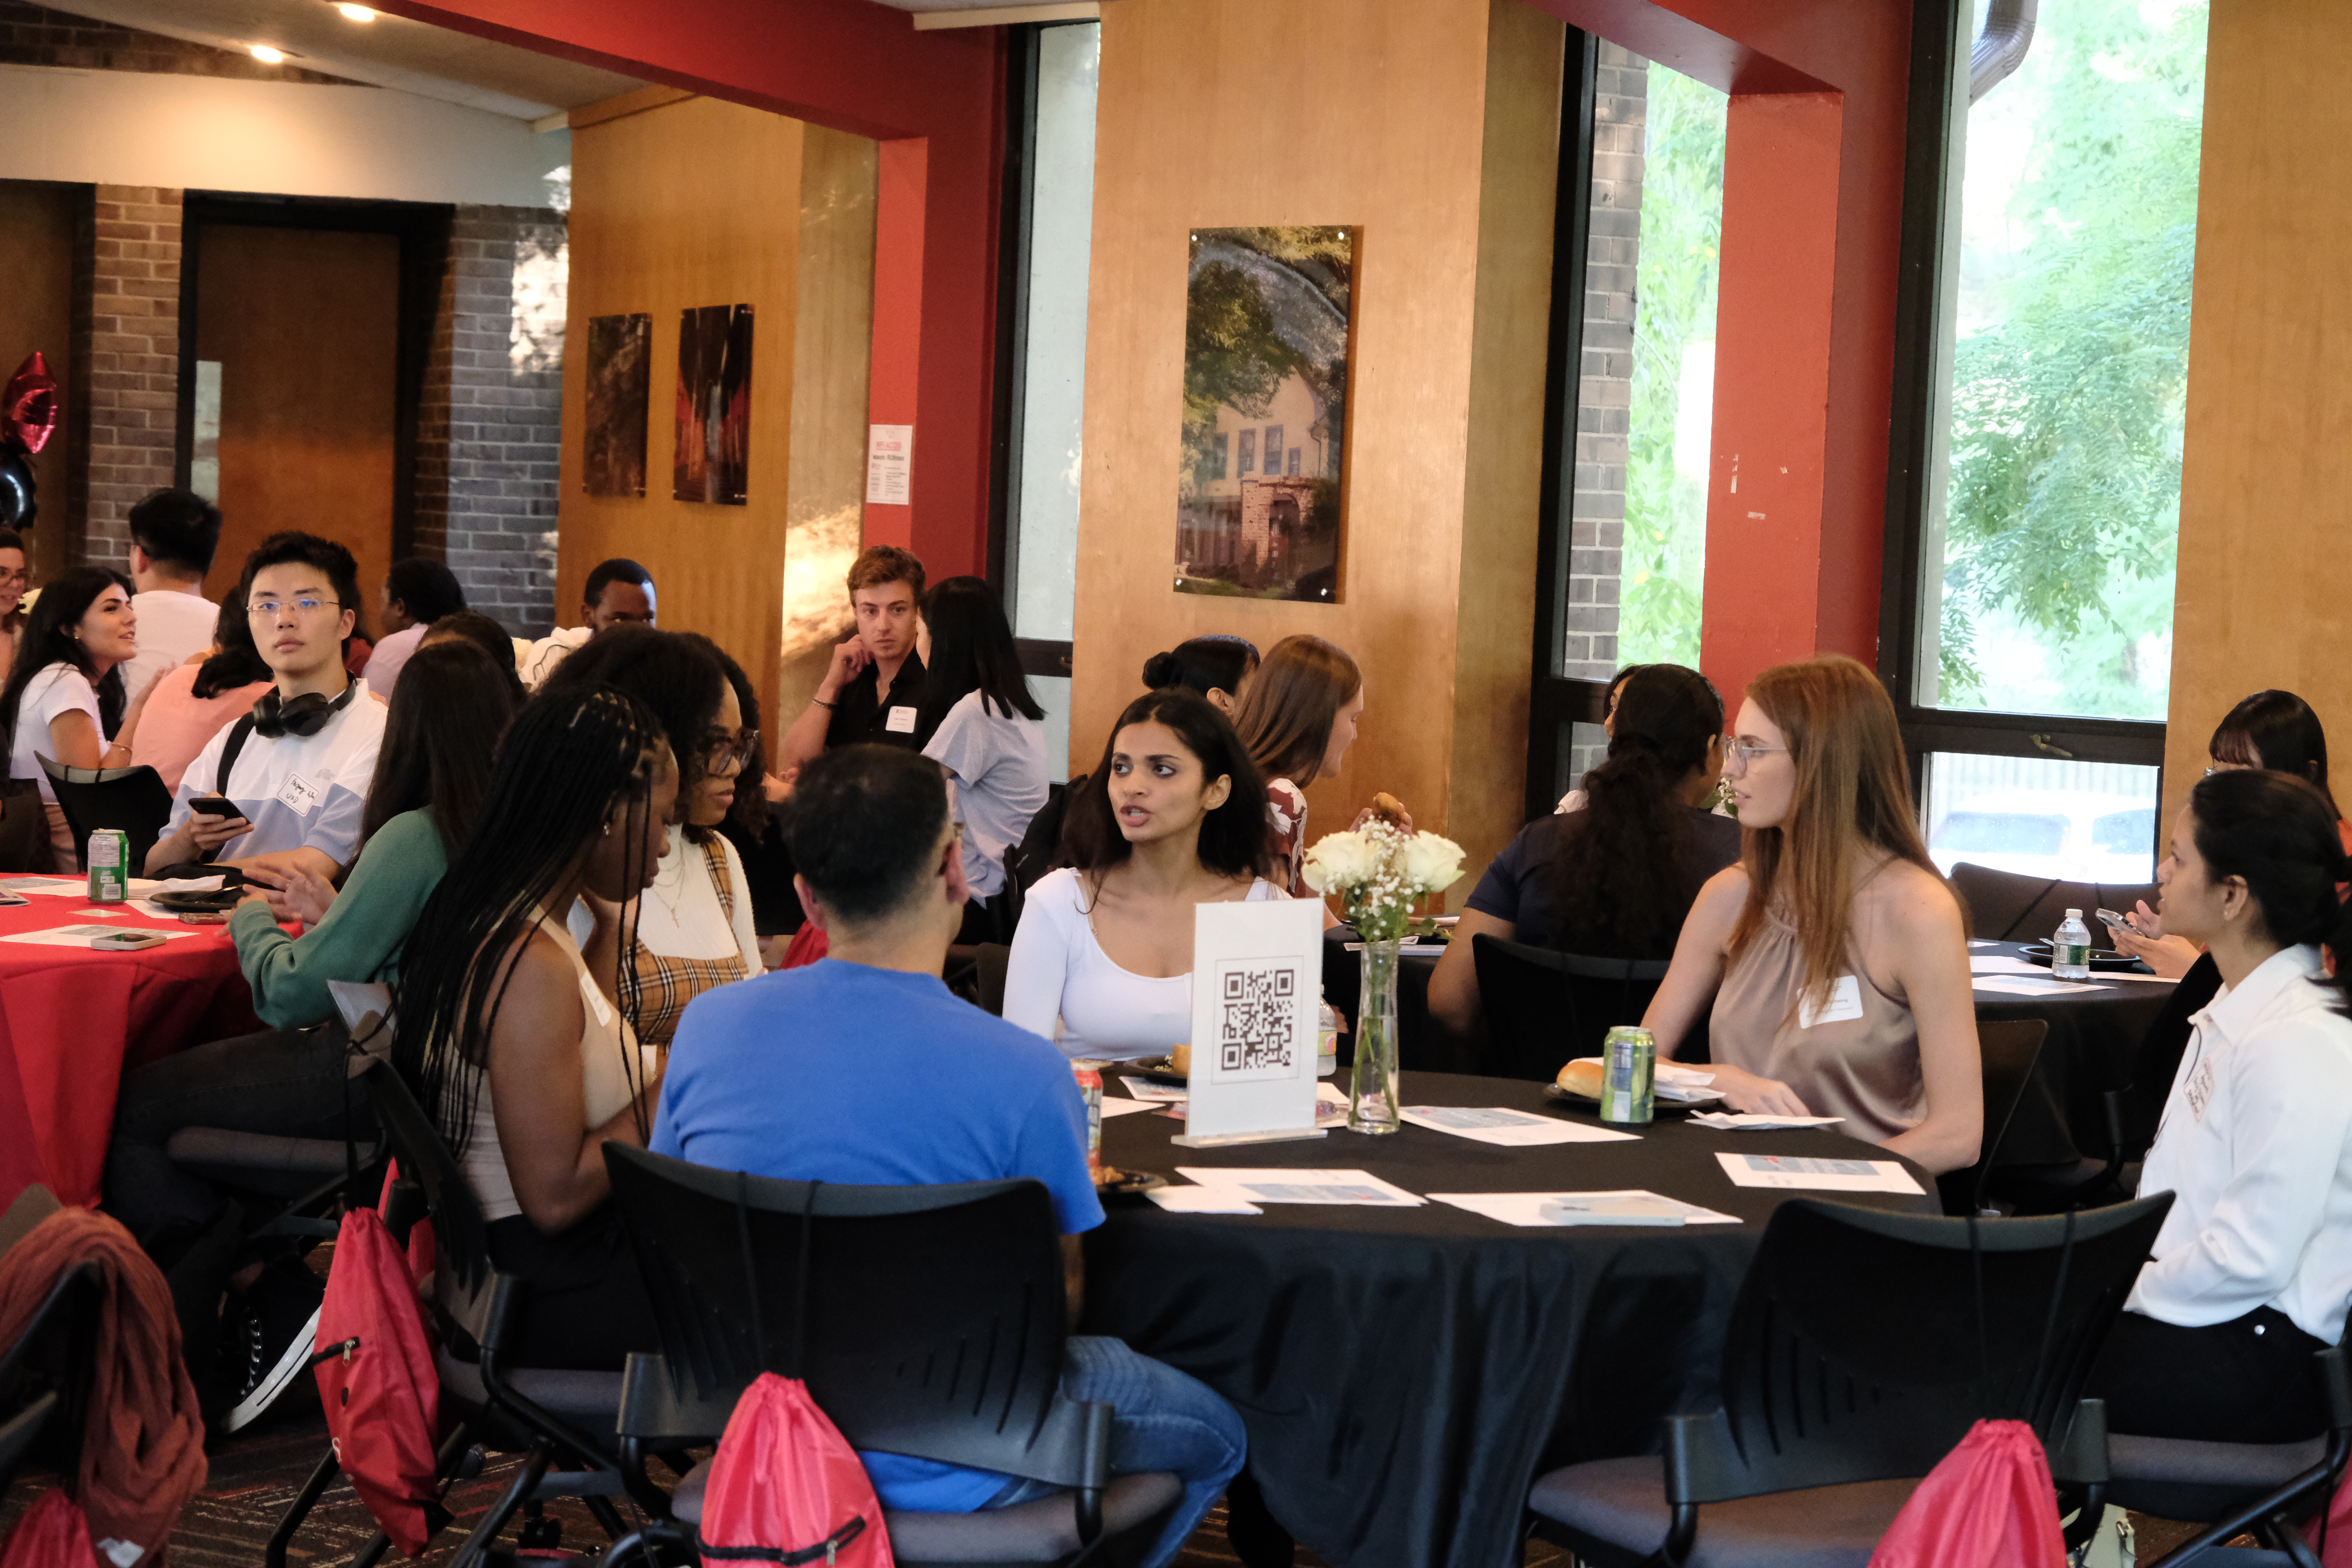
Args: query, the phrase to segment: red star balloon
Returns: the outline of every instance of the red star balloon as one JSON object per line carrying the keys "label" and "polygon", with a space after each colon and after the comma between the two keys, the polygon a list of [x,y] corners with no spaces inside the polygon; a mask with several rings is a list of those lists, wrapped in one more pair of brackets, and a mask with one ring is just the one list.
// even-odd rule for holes
{"label": "red star balloon", "polygon": [[14,441],[27,454],[38,454],[55,431],[58,419],[57,384],[48,372],[42,353],[37,350],[30,354],[0,394],[0,442]]}

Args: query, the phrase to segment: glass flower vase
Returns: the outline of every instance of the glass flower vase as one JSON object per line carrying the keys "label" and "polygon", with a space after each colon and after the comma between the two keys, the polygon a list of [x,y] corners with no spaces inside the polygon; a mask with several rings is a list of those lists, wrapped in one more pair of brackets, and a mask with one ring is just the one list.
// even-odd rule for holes
{"label": "glass flower vase", "polygon": [[1396,1132],[1400,1126],[1397,990],[1401,940],[1366,941],[1361,948],[1360,987],[1348,1125],[1351,1131],[1377,1134]]}

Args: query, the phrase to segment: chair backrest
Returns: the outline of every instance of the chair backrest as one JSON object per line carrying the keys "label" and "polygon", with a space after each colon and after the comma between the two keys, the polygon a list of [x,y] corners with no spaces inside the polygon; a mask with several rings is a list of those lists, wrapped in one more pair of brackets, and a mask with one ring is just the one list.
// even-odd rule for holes
{"label": "chair backrest", "polygon": [[[436,1297],[439,1310],[479,1341],[490,1323],[493,1277],[488,1247],[487,1225],[478,1197],[436,1126],[389,1059],[372,1056],[358,1068],[390,1151],[398,1163],[401,1178],[421,1186],[434,1229],[436,1259]],[[353,1037],[363,1039],[373,1031],[373,1025],[364,1019]]]}
{"label": "chair backrest", "polygon": [[[1570,954],[1482,934],[1471,939],[1488,1041],[1487,1073],[1533,1081],[1551,1081],[1568,1060],[1599,1054],[1609,1028],[1621,1025],[1638,1025],[1669,967],[1668,962],[1601,958]],[[1701,1059],[1687,1049],[1680,1059]]]}
{"label": "chair backrest", "polygon": [[[2154,903],[2158,892],[2154,884],[2094,884],[2011,873],[1963,862],[1954,865],[1949,879],[1969,907],[1976,936],[1992,940],[2028,942],[2047,940],[2062,921],[2066,908],[2081,909],[2086,923],[2095,925],[2095,911],[2102,907],[2126,913],[2143,898]],[[2094,946],[2106,946],[2105,932],[2094,929]]]}
{"label": "chair backrest", "polygon": [[128,838],[129,867],[140,868],[170,817],[173,795],[152,766],[105,769],[70,767],[37,753],[86,867],[88,839],[91,831],[102,828],[121,829]]}
{"label": "chair backrest", "polygon": [[1979,1158],[1973,1165],[1938,1178],[1949,1209],[1957,1200],[1966,1202],[1969,1210],[1980,1211],[1984,1205],[1985,1184],[1992,1170],[2000,1163],[2003,1143],[2033,1078],[2050,1026],[2043,1018],[1979,1022],[1978,1028],[1982,1079],[1983,1117]]}
{"label": "chair backrest", "polygon": [[53,872],[56,868],[45,805],[36,789],[28,784],[0,795],[0,873]]}
{"label": "chair backrest", "polygon": [[1901,1214],[1794,1198],[1777,1209],[1743,1281],[1727,1332],[1721,1372],[1723,1407],[1711,1425],[1672,1422],[1683,1501],[1705,1502],[1818,1486],[1926,1475],[1981,1416],[2025,1419],[2048,1444],[2063,1436],[2095,1352],[2136,1279],[2172,1200],[2166,1194],[2063,1216],[1979,1220]]}
{"label": "chair backrest", "polygon": [[856,1447],[901,1453],[1076,1486],[1082,1481],[1083,1410],[1059,1391],[1066,1313],[1062,1252],[1051,1201],[1043,1184],[1025,1179],[929,1186],[861,1186],[782,1181],[706,1168],[608,1142],[604,1152],[619,1215],[635,1253],[661,1334],[674,1399],[702,1413],[671,1424],[717,1434],[742,1389],[763,1370],[805,1378],[817,1403]]}

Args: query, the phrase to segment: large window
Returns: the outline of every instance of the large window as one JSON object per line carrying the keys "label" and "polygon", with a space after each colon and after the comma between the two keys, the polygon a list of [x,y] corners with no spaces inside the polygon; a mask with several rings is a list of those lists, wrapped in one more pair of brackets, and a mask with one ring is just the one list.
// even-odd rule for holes
{"label": "large window", "polygon": [[[1950,31],[1931,40],[1948,93],[1918,110],[1912,134],[1940,153],[1943,201],[1915,188],[1908,246],[1932,291],[1910,328],[1924,442],[1908,468],[1898,432],[1896,474],[1915,488],[1889,551],[1913,575],[1892,593],[1885,662],[1904,706],[1934,857],[2104,883],[2152,879],[2163,723],[2167,713],[2204,72],[2207,0],[2043,0],[2019,48],[1970,50],[1987,6],[1943,0]],[[1996,24],[2013,25],[2018,6],[1993,6]]]}

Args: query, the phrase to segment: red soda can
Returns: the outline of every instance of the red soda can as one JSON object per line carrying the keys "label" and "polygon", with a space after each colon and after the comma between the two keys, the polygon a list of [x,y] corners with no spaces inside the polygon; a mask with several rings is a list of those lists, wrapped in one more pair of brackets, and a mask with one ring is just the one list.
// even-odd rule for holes
{"label": "red soda can", "polygon": [[1071,1064],[1087,1113],[1087,1152],[1090,1177],[1098,1186],[1103,1180],[1100,1151],[1101,1136],[1103,1088],[1099,1061],[1077,1058]]}

